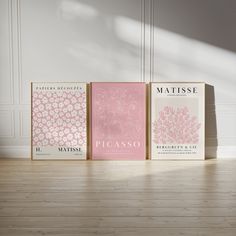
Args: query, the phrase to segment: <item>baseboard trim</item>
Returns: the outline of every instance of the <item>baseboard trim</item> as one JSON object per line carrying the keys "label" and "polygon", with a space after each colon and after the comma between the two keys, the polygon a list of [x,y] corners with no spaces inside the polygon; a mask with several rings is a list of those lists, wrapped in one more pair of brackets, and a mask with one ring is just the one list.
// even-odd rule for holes
{"label": "baseboard trim", "polygon": [[[235,158],[236,160],[236,146],[207,146],[206,149],[206,157],[209,158],[225,159],[228,158]],[[0,146],[0,158],[30,158],[30,146]]]}
{"label": "baseboard trim", "polygon": [[206,157],[221,159],[234,158],[236,159],[236,146],[207,146],[206,149]]}
{"label": "baseboard trim", "polygon": [[30,146],[0,146],[0,158],[30,158]]}

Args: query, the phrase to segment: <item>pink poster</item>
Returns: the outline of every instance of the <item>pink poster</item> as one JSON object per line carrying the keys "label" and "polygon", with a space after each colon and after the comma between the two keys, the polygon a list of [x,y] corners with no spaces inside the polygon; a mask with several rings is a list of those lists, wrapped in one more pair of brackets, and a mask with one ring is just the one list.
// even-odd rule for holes
{"label": "pink poster", "polygon": [[92,159],[99,160],[97,159],[106,160],[144,160],[146,157],[146,87],[145,83],[125,83],[107,82],[101,83],[91,83],[91,133]]}
{"label": "pink poster", "polygon": [[45,83],[32,83],[32,136],[31,144],[32,146],[31,154],[33,159],[86,159],[87,149],[87,125],[86,121],[87,117],[86,100],[86,83]]}

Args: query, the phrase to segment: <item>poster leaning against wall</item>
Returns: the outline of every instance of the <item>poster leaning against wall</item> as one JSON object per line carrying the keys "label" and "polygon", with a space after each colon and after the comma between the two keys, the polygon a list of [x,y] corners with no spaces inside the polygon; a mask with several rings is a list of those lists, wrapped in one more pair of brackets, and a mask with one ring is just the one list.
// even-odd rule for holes
{"label": "poster leaning against wall", "polygon": [[31,159],[35,160],[40,159],[86,159],[87,153],[87,112],[86,101],[87,87],[86,83],[76,83],[63,82],[55,83],[33,82],[31,85]]}
{"label": "poster leaning against wall", "polygon": [[145,160],[146,156],[146,87],[145,83],[137,82],[96,82],[91,84],[91,145],[92,149],[91,151],[93,160]]}
{"label": "poster leaning against wall", "polygon": [[169,82],[170,83],[162,82],[158,82],[156,83],[151,83],[150,114],[151,119],[150,136],[150,147],[151,159],[205,159],[205,83]]}

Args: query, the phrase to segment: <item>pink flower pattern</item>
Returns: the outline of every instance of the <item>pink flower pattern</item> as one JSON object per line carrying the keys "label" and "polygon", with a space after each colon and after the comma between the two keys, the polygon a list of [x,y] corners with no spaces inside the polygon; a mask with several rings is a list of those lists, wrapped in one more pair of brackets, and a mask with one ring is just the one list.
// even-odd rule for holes
{"label": "pink flower pattern", "polygon": [[191,116],[190,112],[188,107],[176,108],[169,106],[165,106],[159,113],[158,119],[154,121],[153,125],[154,143],[159,144],[191,144],[199,142],[199,131],[201,124],[197,120],[197,116]]}
{"label": "pink flower pattern", "polygon": [[32,119],[33,125],[33,146],[56,146],[73,147],[86,145],[86,95],[84,91],[75,90],[77,91],[33,91],[33,99]]}

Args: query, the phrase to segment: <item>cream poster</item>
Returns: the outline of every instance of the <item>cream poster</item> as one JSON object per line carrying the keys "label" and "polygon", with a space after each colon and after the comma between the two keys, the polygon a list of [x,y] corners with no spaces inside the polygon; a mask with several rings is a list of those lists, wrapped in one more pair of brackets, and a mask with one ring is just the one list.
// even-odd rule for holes
{"label": "cream poster", "polygon": [[31,120],[32,131],[31,138],[32,149],[31,151],[32,159],[86,159],[86,148],[87,144],[86,125],[87,127],[86,118],[87,114],[86,103],[86,83],[32,83],[31,86],[32,93],[31,112],[32,117]]}
{"label": "cream poster", "polygon": [[204,159],[205,133],[205,83],[151,83],[151,135],[150,139],[151,145],[150,149],[152,159]]}

